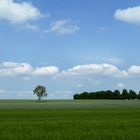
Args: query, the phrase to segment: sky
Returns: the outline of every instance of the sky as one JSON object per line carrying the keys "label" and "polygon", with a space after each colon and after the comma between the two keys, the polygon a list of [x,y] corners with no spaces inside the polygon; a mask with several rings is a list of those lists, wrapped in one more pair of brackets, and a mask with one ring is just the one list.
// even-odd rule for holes
{"label": "sky", "polygon": [[113,90],[117,89],[121,90],[125,88],[129,90],[132,89],[136,91],[140,91],[140,59],[139,55],[140,49],[140,0],[116,0],[118,1],[110,0],[60,0],[0,0],[0,99],[31,99],[36,97],[33,93],[34,88],[38,85],[43,85],[46,87],[48,94],[48,99],[72,99],[73,94],[87,91],[108,90]]}

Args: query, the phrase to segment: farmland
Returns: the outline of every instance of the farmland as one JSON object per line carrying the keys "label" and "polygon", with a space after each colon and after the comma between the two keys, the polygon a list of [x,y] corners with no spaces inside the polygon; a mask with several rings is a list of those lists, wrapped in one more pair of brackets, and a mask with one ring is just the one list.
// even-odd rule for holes
{"label": "farmland", "polygon": [[48,139],[49,140],[94,140],[92,139],[99,140],[138,140],[140,137],[140,101],[138,100],[82,100],[78,101],[68,100],[53,100],[38,102],[34,100],[0,100],[0,139],[5,140],[19,140],[17,139],[24,140],[37,140],[39,139],[44,140]]}

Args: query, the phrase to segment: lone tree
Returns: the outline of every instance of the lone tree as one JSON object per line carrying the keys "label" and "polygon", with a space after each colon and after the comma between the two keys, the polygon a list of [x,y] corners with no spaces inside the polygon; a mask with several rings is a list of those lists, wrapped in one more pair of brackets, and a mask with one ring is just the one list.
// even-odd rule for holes
{"label": "lone tree", "polygon": [[39,85],[33,90],[34,94],[36,94],[38,98],[38,102],[39,100],[40,102],[42,97],[46,97],[47,96],[47,92],[45,87],[40,85]]}

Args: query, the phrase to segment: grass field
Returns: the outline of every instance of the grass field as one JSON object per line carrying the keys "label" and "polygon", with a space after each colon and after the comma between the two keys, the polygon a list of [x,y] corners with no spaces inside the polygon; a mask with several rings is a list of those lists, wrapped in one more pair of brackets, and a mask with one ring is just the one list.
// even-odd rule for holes
{"label": "grass field", "polygon": [[33,100],[0,100],[0,140],[39,140],[37,139],[44,140],[140,140],[140,100],[127,100],[121,101],[103,100],[83,101],[61,100],[56,100],[44,101],[39,103]]}

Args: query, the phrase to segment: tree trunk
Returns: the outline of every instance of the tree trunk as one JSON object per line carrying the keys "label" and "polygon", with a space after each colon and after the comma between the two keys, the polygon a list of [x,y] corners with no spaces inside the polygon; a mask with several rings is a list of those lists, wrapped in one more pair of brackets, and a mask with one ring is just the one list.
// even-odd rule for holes
{"label": "tree trunk", "polygon": [[38,96],[38,102],[42,101],[41,100],[41,96]]}

